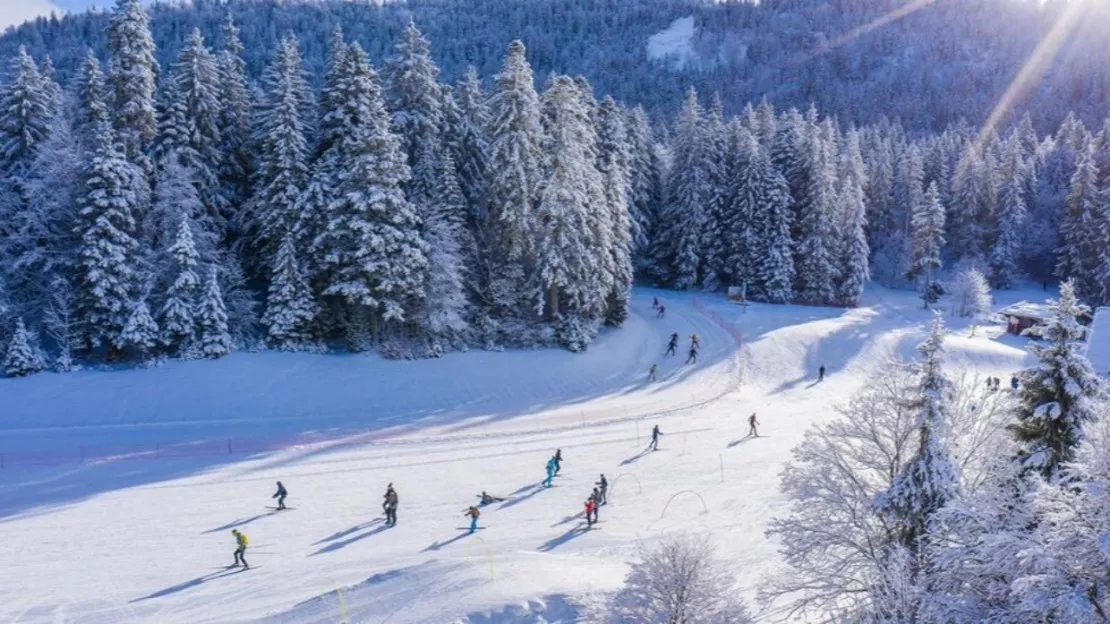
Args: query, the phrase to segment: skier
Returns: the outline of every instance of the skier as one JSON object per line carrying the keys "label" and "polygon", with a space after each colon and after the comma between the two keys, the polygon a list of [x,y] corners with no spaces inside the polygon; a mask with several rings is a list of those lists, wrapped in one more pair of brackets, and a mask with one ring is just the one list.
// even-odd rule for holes
{"label": "skier", "polygon": [[469,533],[474,533],[478,528],[477,524],[480,513],[479,509],[475,506],[471,506],[464,512],[464,516],[470,517]]}
{"label": "skier", "polygon": [[553,478],[555,474],[556,468],[555,458],[553,457],[546,463],[546,477],[543,482],[543,487],[551,487]]}
{"label": "skier", "polygon": [[593,503],[593,510],[594,522],[596,523],[599,519],[598,515],[601,502],[601,496],[598,488],[596,486],[591,493],[590,499]]}
{"label": "skier", "polygon": [[656,381],[657,364],[653,364],[650,369],[649,374],[648,381]]}
{"label": "skier", "polygon": [[695,363],[696,365],[697,359],[697,349],[695,346],[691,346],[690,351],[689,349],[688,357],[685,363],[688,364]]}
{"label": "skier", "polygon": [[277,491],[271,498],[278,498],[277,510],[282,510],[286,509],[284,501],[288,494],[287,490],[279,480],[277,483]]}
{"label": "skier", "polygon": [[824,365],[822,364],[819,368],[819,377],[818,382],[823,381],[825,374],[826,369]]}
{"label": "skier", "polygon": [[658,307],[657,318],[664,318],[665,316],[665,306],[661,305]]}
{"label": "skier", "polygon": [[749,417],[748,421],[750,428],[748,435],[754,437],[759,437],[757,431],[758,421],[755,413],[753,412]]}
{"label": "skier", "polygon": [[1018,379],[1016,375],[1012,375],[1010,383],[1011,387],[1011,389],[1015,391],[1018,390],[1020,384]]}
{"label": "skier", "polygon": [[584,504],[585,509],[585,513],[587,524],[587,528],[592,527],[593,521],[593,515],[596,511],[596,504],[592,497],[586,500]]}
{"label": "skier", "polygon": [[601,474],[599,481],[594,484],[598,486],[598,489],[600,497],[598,501],[599,506],[607,504],[607,496],[608,482],[604,474]]}
{"label": "skier", "polygon": [[700,347],[699,339],[696,333],[690,335],[692,349],[693,348],[696,349]]}
{"label": "skier", "polygon": [[500,497],[496,497],[488,494],[483,490],[479,496],[480,500],[479,506],[485,506],[494,503],[498,502],[502,502],[506,499]]}
{"label": "skier", "polygon": [[555,475],[557,476],[561,469],[562,456],[561,455],[561,449],[557,449],[557,450],[553,458],[555,462]]}
{"label": "skier", "polygon": [[666,356],[671,356],[675,355],[676,350],[678,342],[678,336],[677,331],[671,335],[665,355]]}
{"label": "skier", "polygon": [[230,567],[238,567],[241,563],[244,569],[249,569],[249,566],[245,560],[245,553],[248,543],[248,537],[237,529],[232,529],[231,533],[233,534],[236,540],[235,563]]}
{"label": "skier", "polygon": [[383,506],[383,510],[386,518],[385,525],[391,527],[396,525],[397,519],[398,496],[391,483],[390,483],[384,496]]}
{"label": "skier", "polygon": [[663,433],[660,429],[658,425],[653,426],[651,442],[649,444],[649,449],[654,451],[657,450],[659,438]]}
{"label": "skier", "polygon": [[657,297],[653,297],[653,303],[652,301],[653,310],[658,310],[659,306],[660,306],[659,301]]}

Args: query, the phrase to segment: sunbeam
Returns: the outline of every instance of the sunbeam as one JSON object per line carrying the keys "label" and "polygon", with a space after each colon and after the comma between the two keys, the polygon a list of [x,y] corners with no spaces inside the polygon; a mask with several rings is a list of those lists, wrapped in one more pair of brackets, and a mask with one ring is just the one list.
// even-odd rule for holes
{"label": "sunbeam", "polygon": [[936,0],[912,0],[903,6],[893,10],[826,43],[797,60],[800,62],[806,61],[826,53],[843,45],[856,38],[888,25],[916,12],[936,2]]}

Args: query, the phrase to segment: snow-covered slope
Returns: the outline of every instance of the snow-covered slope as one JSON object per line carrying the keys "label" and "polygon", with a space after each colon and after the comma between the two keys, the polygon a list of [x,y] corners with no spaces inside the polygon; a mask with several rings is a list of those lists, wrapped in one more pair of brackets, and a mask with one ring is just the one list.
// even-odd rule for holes
{"label": "snow-covered slope", "polygon": [[[217,362],[174,363],[152,370],[0,380],[0,452],[36,451],[69,463],[55,466],[8,465],[0,474],[0,520],[7,548],[0,562],[0,622],[321,622],[462,623],[573,622],[580,601],[618,586],[636,546],[672,529],[709,532],[733,564],[748,597],[776,563],[776,546],[762,536],[767,521],[786,506],[777,489],[777,473],[809,423],[829,417],[835,404],[846,400],[887,351],[912,352],[930,315],[911,294],[874,289],[859,310],[753,305],[746,311],[719,298],[641,289],[629,324],[604,336],[584,356],[554,351],[455,354],[437,361],[385,362],[375,357],[243,354]],[[1028,362],[1022,341],[982,327],[974,337],[954,319],[949,352],[984,372],[1002,376]],[[581,506],[601,472],[611,481],[611,498],[595,531],[582,530]],[[295,435],[316,441],[277,451],[229,454],[220,444]],[[482,489],[508,500],[484,508],[478,534],[467,536],[462,512]],[[399,525],[387,530],[379,524],[381,494],[391,481],[400,493]],[[118,437],[132,452],[112,459],[72,461],[74,446],[109,447]],[[250,535],[249,572],[228,571],[236,526]],[[538,487],[546,460],[559,447],[565,464],[552,489]],[[290,512],[266,509],[278,478],[290,489]],[[689,335],[697,332],[702,346],[697,365],[683,365]],[[659,452],[644,452],[649,429],[658,423],[664,433]],[[672,330],[682,335],[679,357],[660,357]],[[746,438],[746,417],[755,410],[762,422],[761,438]],[[657,320],[649,305],[654,295],[665,302],[668,317]],[[647,384],[647,369],[658,361],[661,380]],[[815,369],[825,364],[827,380],[816,384]]]}
{"label": "snow-covered slope", "polygon": [[678,69],[697,59],[693,46],[693,39],[695,31],[695,21],[693,16],[678,19],[671,23],[668,28],[653,35],[647,41],[647,54],[649,59],[653,60],[670,62]]}

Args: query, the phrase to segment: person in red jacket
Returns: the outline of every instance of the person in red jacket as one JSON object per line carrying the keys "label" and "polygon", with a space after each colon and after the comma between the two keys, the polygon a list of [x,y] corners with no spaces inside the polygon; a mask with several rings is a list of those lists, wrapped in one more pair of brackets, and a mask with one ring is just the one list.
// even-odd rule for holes
{"label": "person in red jacket", "polygon": [[593,522],[593,515],[596,508],[596,503],[592,497],[585,502],[585,512],[587,523],[588,528],[592,527]]}

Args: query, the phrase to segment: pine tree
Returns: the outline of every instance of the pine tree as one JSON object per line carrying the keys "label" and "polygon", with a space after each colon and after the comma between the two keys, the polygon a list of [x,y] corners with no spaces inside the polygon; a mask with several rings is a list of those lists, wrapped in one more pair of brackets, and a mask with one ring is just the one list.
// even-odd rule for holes
{"label": "pine tree", "polygon": [[180,221],[175,242],[167,251],[174,261],[176,270],[172,283],[166,291],[165,300],[160,310],[161,330],[161,343],[172,351],[179,353],[189,346],[194,337],[196,328],[195,309],[200,282],[196,272],[198,258],[189,221],[184,216]]}
{"label": "pine tree", "polygon": [[1088,141],[1079,151],[1075,170],[1070,182],[1070,189],[1066,201],[1064,217],[1060,227],[1063,245],[1057,250],[1056,276],[1063,280],[1070,279],[1074,281],[1078,293],[1089,298],[1097,294],[1097,287],[1094,280],[1095,264],[1103,253],[1095,247],[1102,199],[1098,186],[1099,171],[1095,163],[1093,147]]}
{"label": "pine tree", "polygon": [[442,148],[443,116],[440,87],[436,81],[440,70],[430,56],[430,44],[411,21],[403,29],[401,40],[396,47],[396,56],[388,61],[383,71],[386,78],[386,106],[391,113],[394,131],[401,137],[403,148],[412,176],[406,186],[408,198],[424,211],[435,194],[438,181],[438,156]]}
{"label": "pine tree", "polygon": [[928,338],[918,348],[920,356],[918,389],[920,394],[914,407],[917,414],[919,444],[916,453],[899,471],[889,489],[876,497],[876,509],[888,515],[899,543],[913,553],[917,553],[926,537],[929,519],[958,493],[958,474],[947,445],[946,436],[952,409],[949,403],[953,386],[941,371],[943,357],[944,323],[937,312]]}
{"label": "pine tree", "polygon": [[467,207],[466,200],[456,177],[456,168],[449,151],[443,154],[440,164],[440,179],[431,210],[424,224],[424,239],[426,244],[428,264],[421,324],[434,339],[456,343],[465,338],[468,331],[469,304],[467,298],[468,271],[467,254],[474,246],[466,228]]}
{"label": "pine tree", "polygon": [[708,175],[705,165],[701,118],[702,112],[695,90],[690,89],[678,120],[673,151],[673,174],[669,179],[666,205],[660,220],[660,228],[656,240],[654,254],[658,271],[667,276],[674,287],[681,289],[693,288],[699,281],[698,270],[702,263],[700,248],[705,206],[710,194]]}
{"label": "pine tree", "polygon": [[992,285],[996,288],[1011,288],[1018,275],[1023,239],[1022,228],[1027,217],[1027,206],[1024,194],[1026,169],[1020,151],[1020,145],[1015,142],[1008,149],[1006,166],[1001,177],[1004,181],[1001,190],[997,220],[998,234],[990,257],[991,277]]}
{"label": "pine tree", "polygon": [[729,124],[729,144],[725,167],[731,187],[723,221],[721,225],[728,254],[725,262],[726,272],[734,285],[747,287],[749,295],[755,295],[763,286],[757,281],[760,265],[765,262],[767,222],[766,199],[767,186],[766,171],[761,171],[757,163],[759,144],[746,125],[735,120]]}
{"label": "pine tree", "polygon": [[985,258],[984,248],[986,241],[985,223],[995,211],[997,191],[994,187],[993,178],[978,150],[970,148],[958,164],[954,179],[951,233],[951,247],[965,259],[976,259]]}
{"label": "pine tree", "polygon": [[221,140],[219,151],[221,155],[219,174],[224,201],[233,206],[239,205],[249,197],[251,168],[250,140],[252,100],[248,92],[245,63],[242,57],[243,46],[239,38],[239,31],[230,14],[226,17],[223,27],[224,46],[217,56],[218,83],[221,103],[217,122],[218,134]]}
{"label": "pine tree", "polygon": [[295,226],[298,218],[294,208],[307,182],[309,149],[308,138],[311,133],[309,115],[312,108],[312,96],[305,76],[297,40],[291,36],[283,39],[274,62],[267,69],[263,77],[265,92],[257,123],[259,162],[254,183],[255,193],[250,203],[250,213],[242,220],[261,255],[261,261],[268,265],[272,262],[282,237]]}
{"label": "pine tree", "polygon": [[48,116],[52,119],[63,112],[64,99],[62,89],[56,78],[55,69],[51,57],[47,54],[43,59],[39,69],[42,81],[42,87],[48,103]]}
{"label": "pine tree", "polygon": [[324,295],[339,297],[350,306],[362,308],[385,322],[404,322],[422,298],[424,275],[427,263],[424,246],[419,234],[421,222],[413,206],[405,199],[402,188],[409,175],[398,137],[392,131],[383,103],[377,77],[361,47],[352,43],[345,60],[351,66],[346,75],[350,77],[341,99],[359,122],[351,128],[340,147],[340,160],[345,166],[345,175],[336,190],[336,199],[328,206],[324,229],[316,238],[313,246],[326,268]]}
{"label": "pine tree", "polygon": [[867,184],[865,167],[860,149],[860,137],[854,130],[848,138],[840,200],[841,207],[845,214],[845,227],[842,233],[841,258],[841,269],[837,286],[837,299],[843,305],[854,307],[858,304],[866,283],[870,280],[869,260],[870,254],[866,231],[867,213],[865,188]]}
{"label": "pine tree", "polygon": [[110,116],[106,103],[107,94],[104,75],[101,70],[99,61],[93,53],[89,51],[81,68],[80,74],[77,79],[76,90],[77,108],[74,128],[83,140],[91,142],[98,123],[110,123]]}
{"label": "pine tree", "polygon": [[78,254],[78,270],[81,276],[79,284],[81,316],[86,324],[85,334],[88,345],[93,348],[105,344],[121,347],[119,339],[130,312],[130,303],[138,285],[135,264],[138,245],[134,236],[136,229],[135,214],[140,174],[118,149],[112,129],[106,124],[101,124],[95,135],[95,149],[84,171],[84,190],[79,209],[79,232],[82,239]]}
{"label": "pine tree", "polygon": [[120,336],[121,347],[135,350],[140,358],[145,358],[151,349],[158,345],[159,329],[151,315],[145,299],[140,299],[132,304],[132,308]]}
{"label": "pine tree", "polygon": [[220,119],[222,107],[220,75],[216,59],[206,46],[199,29],[194,29],[186,41],[172,67],[170,79],[184,116],[183,122],[190,150],[186,154],[195,160],[185,160],[183,164],[192,169],[197,182],[199,192],[211,219],[219,225],[220,231],[224,230],[229,208],[220,192],[218,174],[224,157],[221,151],[223,140],[220,134]]}
{"label": "pine tree", "polygon": [[7,83],[0,88],[0,166],[10,171],[17,165],[25,167],[39,146],[48,136],[53,116],[50,94],[34,61],[21,46],[17,55],[12,59]]}
{"label": "pine tree", "polygon": [[655,231],[661,197],[661,175],[659,162],[656,154],[652,129],[645,112],[642,107],[635,107],[628,115],[628,131],[630,146],[630,205],[632,228],[633,252],[642,258],[646,253]]}
{"label": "pine tree", "polygon": [[1053,303],[1055,309],[1053,317],[1045,326],[1026,330],[1029,334],[1040,337],[1043,342],[1030,345],[1039,362],[1038,366],[1019,373],[1020,385],[1017,421],[1010,429],[1020,446],[1018,458],[1026,470],[1038,471],[1045,479],[1052,480],[1064,464],[1074,459],[1076,449],[1083,437],[1083,428],[1095,420],[1106,399],[1101,382],[1083,353],[1082,339],[1084,331],[1077,321],[1079,317],[1089,313],[1089,309],[1078,302],[1073,282],[1066,282],[1061,286],[1060,299]]}
{"label": "pine tree", "polygon": [[836,299],[835,287],[839,272],[833,254],[835,250],[835,232],[832,226],[833,208],[836,200],[835,177],[835,162],[831,152],[836,148],[815,132],[809,138],[810,155],[807,161],[810,168],[808,174],[802,177],[809,183],[804,195],[804,201],[798,203],[797,243],[795,247],[796,291],[802,301],[813,304],[830,304]]}
{"label": "pine tree", "polygon": [[22,318],[17,318],[15,328],[9,343],[3,365],[5,374],[10,377],[17,377],[26,376],[41,371],[45,367],[33,336],[26,328]]}
{"label": "pine tree", "polygon": [[532,70],[525,56],[525,46],[517,39],[511,43],[501,69],[495,79],[495,88],[489,102],[490,116],[489,190],[492,258],[491,295],[493,309],[501,316],[515,316],[521,313],[519,302],[524,289],[528,271],[534,261],[532,246],[540,226],[535,214],[544,172],[543,134],[539,98],[535,90]]}
{"label": "pine tree", "polygon": [[791,234],[793,213],[789,185],[785,177],[776,170],[765,150],[759,149],[752,154],[752,184],[761,189],[759,194],[763,215],[761,219],[765,227],[761,240],[760,254],[762,259],[755,271],[755,281],[758,287],[755,295],[770,303],[788,303],[794,299],[795,267]]}
{"label": "pine tree", "polygon": [[283,237],[271,275],[266,310],[262,320],[267,329],[268,341],[276,348],[293,351],[304,348],[311,340],[311,326],[315,318],[317,310],[298,258],[298,254],[294,241],[294,236],[291,231]]}
{"label": "pine tree", "polygon": [[536,242],[538,286],[530,298],[537,312],[546,312],[548,318],[557,319],[566,314],[597,318],[603,310],[612,284],[612,259],[608,245],[611,239],[612,225],[606,202],[602,178],[595,165],[596,135],[578,88],[569,76],[556,76],[544,94],[545,118],[549,123],[550,142],[548,149],[550,164],[538,207],[538,228]]}
{"label": "pine tree", "polygon": [[212,269],[204,291],[195,314],[197,333],[197,345],[200,355],[207,358],[219,358],[230,353],[234,347],[229,331],[227,311],[215,269]]}
{"label": "pine tree", "polygon": [[597,167],[602,177],[603,188],[613,230],[609,243],[613,280],[606,305],[606,324],[619,327],[627,318],[629,301],[634,275],[632,260],[631,177],[630,170],[631,162],[630,146],[625,121],[627,116],[609,95],[602,100],[597,112]]}
{"label": "pine tree", "polygon": [[918,204],[912,217],[911,225],[912,229],[910,266],[905,276],[910,280],[924,277],[923,296],[926,308],[935,300],[934,273],[941,268],[941,249],[944,243],[945,210],[941,203],[938,187],[935,182],[930,184],[922,201]]}
{"label": "pine tree", "polygon": [[155,47],[151,33],[149,16],[138,0],[117,0],[116,8],[109,21],[107,32],[107,41],[110,58],[107,83],[110,95],[109,99],[114,125],[127,157],[133,160],[137,158],[144,146],[156,136],[157,126],[155,107],[155,97],[158,66],[155,57]]}
{"label": "pine tree", "polygon": [[703,120],[702,134],[703,140],[701,156],[708,190],[701,225],[699,248],[701,257],[700,282],[703,289],[716,292],[731,279],[727,271],[729,251],[724,234],[728,206],[730,202],[731,186],[725,167],[728,137],[723,116],[723,107],[718,93],[714,98],[708,113]]}
{"label": "pine tree", "polygon": [[488,96],[484,91],[475,67],[470,66],[462,80],[458,82],[455,89],[443,96],[446,145],[455,163],[460,187],[474,216],[484,216],[488,190],[488,163],[490,146],[487,131],[489,127],[490,113],[487,103]]}

